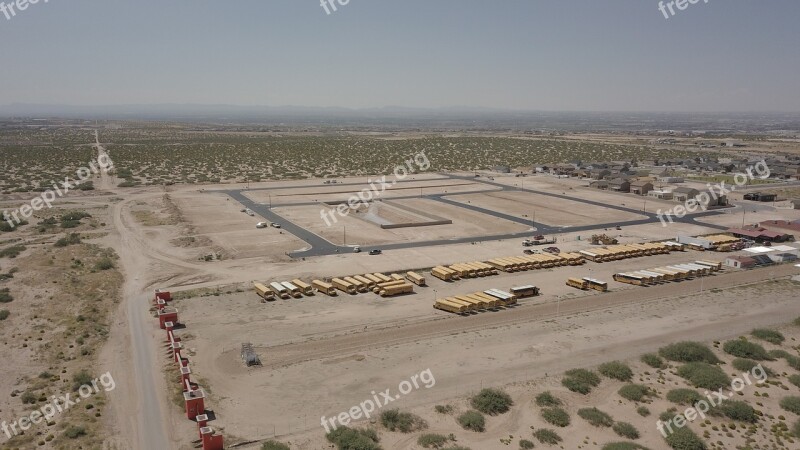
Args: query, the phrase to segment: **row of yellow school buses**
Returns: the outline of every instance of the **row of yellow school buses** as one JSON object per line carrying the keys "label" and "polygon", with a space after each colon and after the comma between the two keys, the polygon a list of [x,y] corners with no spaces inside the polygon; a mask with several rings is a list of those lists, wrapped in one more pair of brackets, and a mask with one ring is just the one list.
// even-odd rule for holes
{"label": "row of yellow school buses", "polygon": [[426,286],[426,281],[423,276],[410,270],[404,277],[398,274],[386,275],[382,273],[372,273],[332,278],[329,282],[316,279],[309,284],[299,279],[282,282],[272,282],[267,285],[260,283],[254,283],[255,292],[265,301],[271,301],[277,298],[285,299],[312,296],[319,292],[329,296],[337,296],[340,291],[347,294],[354,295],[360,293],[373,292],[383,297],[387,297],[414,292],[414,286]]}
{"label": "row of yellow school buses", "polygon": [[672,265],[650,269],[614,274],[615,281],[633,285],[641,286],[657,284],[672,281],[679,281],[685,279],[709,275],[722,269],[722,263],[715,261],[698,260],[690,263]]}
{"label": "row of yellow school buses", "polygon": [[509,291],[505,291],[498,289],[491,289],[480,292],[437,299],[433,306],[434,308],[445,311],[460,314],[471,312],[498,308],[512,305],[517,303],[518,299],[528,297],[539,295],[540,292],[538,287],[531,285],[512,287]]}

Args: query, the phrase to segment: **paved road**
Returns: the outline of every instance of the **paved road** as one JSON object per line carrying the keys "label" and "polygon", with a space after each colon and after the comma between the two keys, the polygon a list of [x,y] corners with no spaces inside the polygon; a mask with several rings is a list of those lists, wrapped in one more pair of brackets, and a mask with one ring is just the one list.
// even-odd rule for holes
{"label": "paved road", "polygon": [[[482,179],[478,180],[473,177],[446,174],[444,179],[453,179],[473,181],[495,188],[493,192],[510,191],[523,191],[565,200],[575,201],[594,206],[613,209],[645,216],[641,219],[628,221],[572,227],[560,227],[539,223],[528,231],[513,233],[460,238],[407,242],[361,247],[362,251],[367,252],[373,249],[387,250],[424,247],[531,237],[540,234],[552,234],[568,232],[578,232],[607,229],[619,226],[630,226],[660,222],[657,214],[623,206],[611,205],[568,195],[514,187]],[[269,206],[255,202],[244,195],[247,189],[221,191],[269,221],[280,224],[284,229],[310,245],[306,249],[290,253],[289,256],[296,258],[320,256],[352,252],[352,247],[335,244],[277,214]],[[485,192],[487,190],[476,190],[467,192],[415,195],[392,197],[391,201],[412,198],[420,198],[436,201],[482,213],[488,216],[531,226],[531,219],[512,215],[455,201],[446,197]],[[728,227],[699,223],[696,219],[707,216],[723,214],[723,210],[703,212],[679,218],[673,218],[674,222],[694,224],[724,230]],[[283,207],[315,205],[319,202],[296,202],[279,205]],[[334,185],[313,185],[319,187],[363,185],[365,183],[338,183]],[[284,186],[275,189],[289,189]],[[268,188],[258,188],[263,191]]]}

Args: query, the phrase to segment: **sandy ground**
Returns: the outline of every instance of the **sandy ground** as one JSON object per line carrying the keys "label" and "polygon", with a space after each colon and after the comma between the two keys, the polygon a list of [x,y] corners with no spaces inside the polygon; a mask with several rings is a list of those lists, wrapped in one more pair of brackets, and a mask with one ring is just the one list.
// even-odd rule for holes
{"label": "sandy ground", "polygon": [[[431,404],[459,398],[487,386],[499,386],[513,381],[534,380],[535,385],[552,383],[549,376],[578,365],[590,366],[614,359],[627,359],[679,339],[707,340],[734,337],[756,326],[775,324],[800,313],[800,307],[791,299],[800,288],[781,286],[782,294],[759,299],[759,308],[749,308],[759,288],[740,288],[730,292],[709,289],[797,272],[795,268],[785,268],[720,275],[707,279],[704,294],[699,294],[699,281],[636,289],[564,301],[557,307],[552,303],[527,302],[513,311],[489,312],[467,318],[456,317],[422,320],[392,320],[392,326],[377,324],[373,317],[391,307],[366,303],[362,309],[364,324],[348,324],[343,317],[353,320],[353,314],[339,313],[338,308],[318,310],[317,305],[304,305],[318,300],[301,300],[290,315],[285,304],[250,305],[256,308],[281,308],[257,319],[253,324],[271,322],[269,342],[260,351],[266,368],[244,370],[238,358],[238,342],[231,337],[246,335],[232,330],[226,338],[211,332],[211,328],[230,330],[245,326],[243,317],[229,316],[232,311],[243,309],[236,299],[190,300],[183,303],[191,336],[187,344],[199,353],[192,363],[214,387],[218,413],[228,433],[245,438],[264,438],[276,433],[298,444],[298,448],[322,448],[319,416],[332,416],[369,397],[370,392],[393,388],[401,381],[428,368],[436,375],[436,388],[423,392],[413,392],[391,404],[404,408],[420,407],[428,419]],[[533,419],[524,411],[522,417],[491,419],[489,432],[474,437],[450,423],[447,429],[458,434],[460,442],[474,448],[501,449],[498,437],[523,432]],[[389,434],[384,437],[384,448],[416,448],[400,436]],[[597,436],[588,428],[579,429],[565,441],[566,448],[574,448],[584,436]],[[289,329],[302,318],[310,323],[306,329]],[[255,396],[271,406],[248,400]],[[642,441],[660,449],[656,440]],[[248,339],[256,340],[257,335],[247,333]],[[328,329],[322,327],[316,321],[328,323]]]}
{"label": "sandy ground", "polygon": [[[657,346],[656,341],[673,337],[680,331],[668,327],[683,316],[669,317],[669,307],[688,305],[687,299],[674,298],[640,308],[628,303],[610,313],[570,316],[571,324],[532,320],[539,328],[516,324],[502,324],[455,335],[439,335],[364,351],[346,352],[287,366],[243,372],[237,359],[241,341],[252,340],[269,360],[269,347],[384,327],[450,322],[455,319],[430,307],[434,296],[528,283],[540,284],[546,294],[514,310],[483,314],[475,317],[513,317],[526,308],[548,307],[560,296],[562,308],[569,301],[592,302],[609,297],[572,292],[562,284],[570,269],[549,271],[534,271],[447,284],[436,281],[411,296],[386,301],[365,295],[334,300],[318,297],[295,302],[259,304],[250,292],[191,299],[180,305],[198,376],[212,392],[209,405],[217,414],[216,428],[222,426],[229,437],[257,438],[292,433],[304,443],[298,448],[320,448],[319,415],[338,413],[373,389],[384,389],[430,366],[437,375],[437,388],[402,399],[402,406],[429,405],[441,399],[455,399],[483,385],[536,378],[578,363],[602,362],[598,356],[625,357],[619,340],[630,335],[629,323],[642,323],[642,331],[633,334],[643,349]],[[289,260],[283,253],[306,245],[296,238],[273,229],[255,230],[255,219],[239,212],[240,206],[210,188],[199,192],[196,186],[172,186],[167,193],[180,212],[177,222],[170,222],[172,212],[164,200],[163,188],[136,188],[124,191],[112,210],[113,230],[103,242],[117,249],[126,278],[124,301],[116,315],[116,325],[101,358],[120,373],[118,393],[109,400],[118,427],[117,448],[137,448],[145,416],[158,417],[153,410],[163,411],[162,425],[170,448],[187,448],[195,428],[166,397],[166,383],[159,372],[167,363],[156,344],[162,335],[146,311],[146,301],[155,287],[184,290],[252,282],[397,270],[520,254],[522,247],[514,240],[389,251],[378,257],[351,254],[322,257],[303,261]],[[453,226],[392,230],[385,242],[480,234],[525,226],[487,219],[482,215],[442,204],[432,208],[427,200],[412,199],[403,204],[455,219]],[[758,323],[776,323],[782,314],[750,310],[736,298],[700,302],[692,320],[709,319],[717,336]],[[675,224],[664,230],[658,223],[608,231],[625,242],[670,238],[678,233],[697,234],[710,232],[699,225]],[[609,279],[614,271],[713,256],[687,253],[580,267],[580,274]],[[348,218],[348,243],[375,238],[378,227],[361,220]],[[558,236],[562,250],[588,248],[586,233],[565,233]],[[589,192],[590,198],[626,203],[626,195]],[[412,448],[400,438],[387,437],[387,448]],[[77,208],[86,203],[103,204],[105,199],[70,199]],[[224,255],[223,260],[206,262],[197,258],[210,252]],[[791,217],[794,212],[761,212],[770,219]],[[318,220],[319,209],[311,208],[304,219],[300,213],[296,220]],[[563,363],[555,361],[558,350],[575,349]],[[553,179],[537,178],[536,183],[557,191]],[[495,448],[496,441],[472,443],[473,448]],[[696,323],[683,331],[703,338]],[[794,308],[769,298],[767,306]],[[619,294],[639,292],[616,284]],[[503,434],[512,428],[501,424],[494,429]],[[143,394],[142,389],[152,392],[157,403]],[[329,237],[335,242],[340,233],[332,231]],[[315,179],[295,185],[319,183]],[[432,424],[441,418],[427,417]],[[136,212],[151,211],[146,217]],[[188,245],[184,238],[196,238]]]}
{"label": "sandy ground", "polygon": [[644,216],[607,208],[598,207],[574,201],[563,200],[531,193],[521,192],[496,192],[494,193],[447,196],[452,200],[520,217],[524,215],[535,219],[537,222],[552,226],[577,226],[618,221],[626,221],[646,218]]}
{"label": "sandy ground", "polygon": [[529,226],[495,218],[487,219],[487,215],[428,199],[392,200],[392,202],[452,220],[452,224],[390,229],[383,229],[377,224],[363,218],[364,213],[353,212],[345,216],[336,215],[334,220],[329,218],[330,226],[320,216],[321,208],[316,206],[305,206],[274,208],[274,211],[290,221],[311,231],[336,244],[358,245],[379,244],[397,242],[409,242],[518,232],[529,230]]}

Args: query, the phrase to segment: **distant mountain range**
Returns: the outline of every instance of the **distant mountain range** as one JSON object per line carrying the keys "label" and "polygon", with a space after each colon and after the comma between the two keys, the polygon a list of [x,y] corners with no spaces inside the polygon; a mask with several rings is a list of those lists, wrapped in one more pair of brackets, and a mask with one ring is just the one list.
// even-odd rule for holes
{"label": "distant mountain range", "polygon": [[420,129],[443,130],[473,129],[477,130],[584,131],[649,131],[672,130],[679,132],[698,131],[735,132],[773,132],[800,133],[800,113],[690,113],[668,112],[569,112],[521,111],[462,106],[439,108],[420,108],[397,106],[357,109],[337,107],[275,106],[250,106],[198,104],[114,105],[83,106],[31,104],[16,103],[8,105],[0,105],[0,118],[19,118],[113,120],[142,120],[236,124],[286,125],[322,127],[381,127],[387,129]]}

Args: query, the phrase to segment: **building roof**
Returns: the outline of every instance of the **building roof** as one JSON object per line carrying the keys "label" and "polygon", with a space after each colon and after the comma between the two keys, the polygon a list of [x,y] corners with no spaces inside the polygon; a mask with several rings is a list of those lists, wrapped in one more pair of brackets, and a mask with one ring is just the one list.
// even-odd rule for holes
{"label": "building roof", "polygon": [[673,190],[673,193],[678,193],[687,194],[698,193],[700,192],[696,189],[688,187],[678,187]]}
{"label": "building roof", "polygon": [[747,256],[738,255],[735,255],[727,257],[728,260],[733,260],[737,261],[741,263],[751,263],[755,265],[756,261],[753,257]]}
{"label": "building roof", "polygon": [[641,180],[637,181],[631,182],[631,187],[643,187],[648,184],[652,186],[652,182],[648,180]]}
{"label": "building roof", "polygon": [[783,236],[785,234],[766,230],[753,230],[738,228],[731,228],[726,231],[734,234],[756,238],[761,238],[763,237],[775,239]]}

